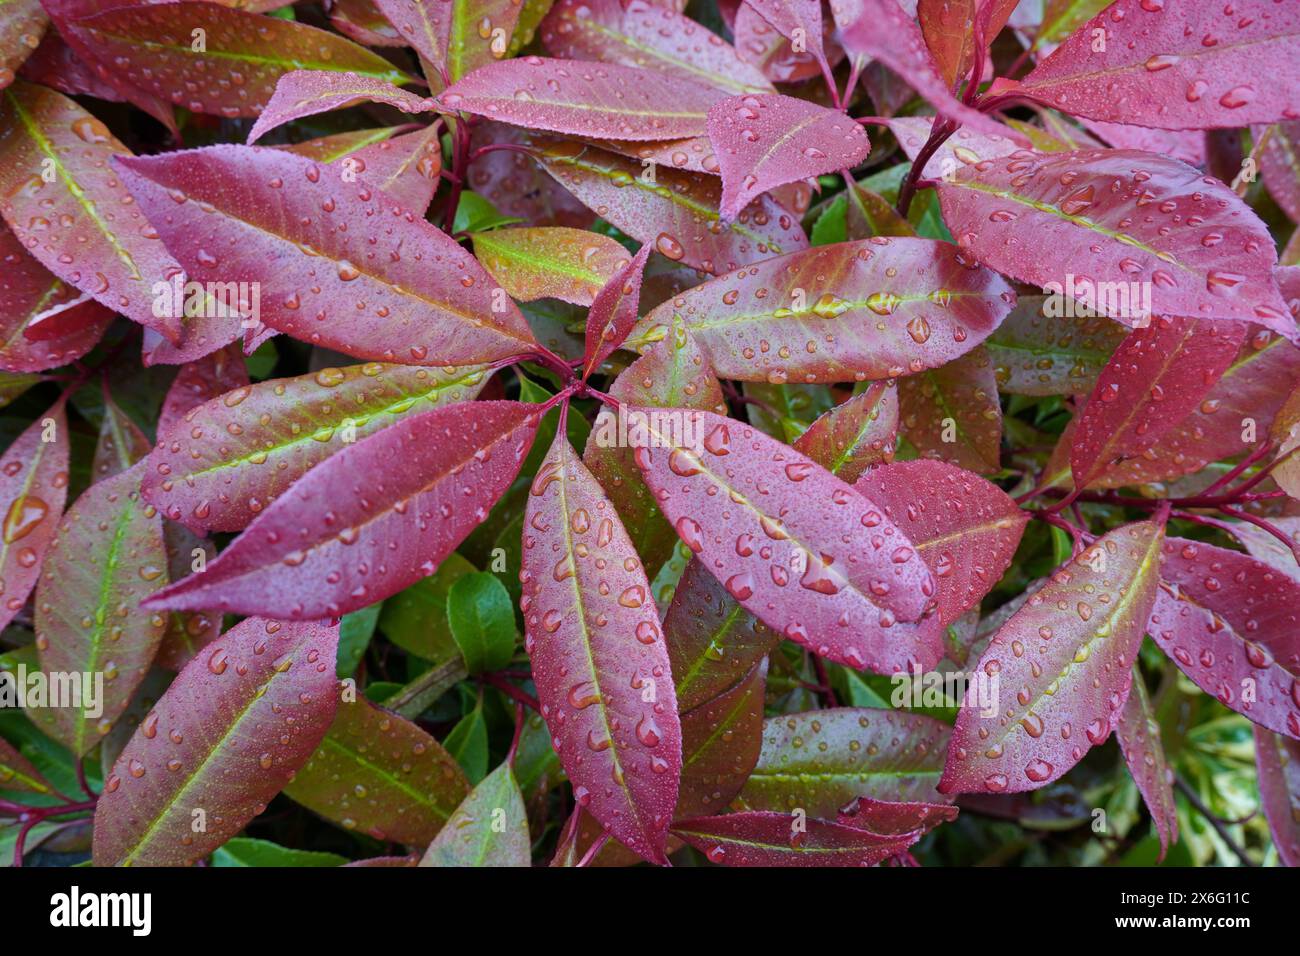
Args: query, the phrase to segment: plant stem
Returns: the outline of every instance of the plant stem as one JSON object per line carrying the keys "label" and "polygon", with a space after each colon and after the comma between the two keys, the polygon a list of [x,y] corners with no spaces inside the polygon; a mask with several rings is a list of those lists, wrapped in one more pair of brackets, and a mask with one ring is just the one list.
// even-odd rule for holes
{"label": "plant stem", "polygon": [[1241,861],[1244,866],[1251,867],[1256,867],[1260,865],[1248,856],[1243,848],[1229,834],[1223,822],[1213,813],[1209,809],[1186,781],[1179,775],[1175,775],[1174,781],[1177,788],[1200,814],[1208,821],[1224,842]]}

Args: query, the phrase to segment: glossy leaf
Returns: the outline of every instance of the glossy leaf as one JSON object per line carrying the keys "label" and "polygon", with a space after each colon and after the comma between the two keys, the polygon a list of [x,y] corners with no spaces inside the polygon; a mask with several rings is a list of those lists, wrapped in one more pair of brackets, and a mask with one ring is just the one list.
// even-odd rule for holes
{"label": "glossy leaf", "polygon": [[1259,158],[1259,168],[1265,185],[1274,199],[1293,221],[1300,221],[1300,122],[1286,122],[1255,131],[1255,141],[1263,143]]}
{"label": "glossy leaf", "polygon": [[991,483],[954,465],[935,461],[917,460],[884,464],[867,472],[854,485],[861,493],[881,507],[911,541],[934,575],[939,620],[946,628],[972,609],[976,609],[1011,564],[1029,517],[1006,493]]}
{"label": "glossy leaf", "polygon": [[529,57],[484,65],[439,95],[437,102],[445,111],[469,113],[538,130],[622,140],[660,140],[703,135],[709,106],[726,95],[717,89],[680,78],[670,79],[647,69],[610,64],[597,65],[579,60]]}
{"label": "glossy leaf", "polygon": [[[77,359],[94,347],[112,319],[112,313],[97,303],[89,300],[53,274],[27,253],[12,232],[0,225],[0,262],[4,269],[4,278],[0,285],[0,369],[13,372],[29,372],[45,370]],[[39,325],[44,330],[37,339],[31,338]]]}
{"label": "glossy leaf", "polygon": [[1281,861],[1290,868],[1300,866],[1300,743],[1268,731],[1256,725],[1254,729],[1255,749],[1261,802]]}
{"label": "glossy leaf", "polygon": [[779,384],[892,378],[940,366],[970,351],[994,330],[1013,304],[1015,295],[999,276],[972,263],[950,244],[923,239],[881,237],[821,247],[764,261],[744,270],[706,282],[651,311],[633,334],[633,344],[664,334],[673,316],[680,315],[691,332],[710,353],[719,377]]}
{"label": "glossy leaf", "polygon": [[250,145],[275,128],[304,117],[369,102],[380,103],[410,114],[417,114],[432,108],[426,99],[395,86],[393,78],[348,72],[336,72],[321,70],[295,69],[280,76],[276,82],[273,91],[246,140]]}
{"label": "glossy leaf", "polygon": [[77,755],[84,755],[106,734],[147,672],[165,629],[165,615],[141,609],[140,603],[167,582],[167,560],[162,537],[162,523],[156,512],[140,499],[139,484],[144,466],[139,464],[90,486],[59,521],[58,532],[45,557],[35,599],[35,626],[42,670],[104,676],[102,698],[91,701],[84,693],[79,706],[65,706],[33,711],[33,720]]}
{"label": "glossy leaf", "polygon": [[1150,620],[1149,634],[1194,683],[1223,704],[1268,729],[1300,740],[1300,634],[1295,627],[1300,608],[1300,581],[1246,555],[1209,544],[1171,537],[1163,547],[1160,571],[1161,585]]}
{"label": "glossy leaf", "polygon": [[794,447],[846,482],[854,483],[873,466],[893,461],[899,422],[899,403],[897,387],[891,382],[872,382],[859,394],[819,416],[794,443]]}
{"label": "glossy leaf", "polygon": [[1178,819],[1172,783],[1174,774],[1162,745],[1160,727],[1152,708],[1145,685],[1139,673],[1134,673],[1131,690],[1121,711],[1115,731],[1124,759],[1150,813],[1160,839],[1162,860],[1170,843],[1178,840]]}
{"label": "glossy leaf", "polygon": [[1082,117],[1169,129],[1207,129],[1295,119],[1300,88],[1289,69],[1300,49],[1300,11],[1289,4],[1265,0],[1242,0],[1229,4],[1210,3],[1168,5],[1150,0],[1117,0],[1069,36],[1020,83],[1007,86],[1016,92]]}
{"label": "glossy leaf", "polygon": [[62,398],[20,434],[0,458],[0,505],[5,508],[3,524],[0,528],[0,593],[0,623],[7,625],[24,606],[41,573],[42,562],[55,536],[67,497],[70,443],[64,402]]}
{"label": "glossy leaf", "polygon": [[997,381],[991,357],[981,345],[945,365],[902,379],[899,384],[899,405],[900,427],[904,436],[922,457],[949,462],[979,473],[994,474],[1000,470],[1002,427],[1002,415],[997,393]]}
{"label": "glossy leaf", "polygon": [[437,71],[429,80],[454,82],[482,65],[504,57],[522,7],[522,0],[451,0],[447,2],[427,3],[420,0],[375,0],[376,4],[403,39],[416,49]]}
{"label": "glossy leaf", "polygon": [[761,71],[740,58],[735,49],[706,28],[671,9],[641,0],[622,3],[618,0],[558,0],[540,26],[541,41],[553,56],[655,69],[666,74],[713,86],[733,94],[767,92],[773,88]]}
{"label": "glossy leaf", "polygon": [[839,111],[827,109],[797,98],[774,94],[747,94],[718,101],[708,113],[708,133],[724,184],[720,212],[724,220],[732,220],[759,195],[781,185],[860,165],[870,151],[870,143],[863,127]]}
{"label": "glossy leaf", "polygon": [[[1245,319],[1294,336],[1296,329],[1273,279],[1274,248],[1265,228],[1222,182],[1206,178],[1187,165],[1152,154],[1118,150],[1082,150],[1063,154],[1016,153],[985,168],[966,166],[938,185],[945,220],[961,247],[986,265],[1022,281],[1070,295],[1072,288],[1091,285],[1098,309],[1129,326],[1142,325],[1152,313],[1219,319]],[[1032,246],[1019,241],[1028,229],[1036,236]]]}
{"label": "glossy leaf", "polygon": [[484,267],[513,298],[526,301],[549,297],[559,298],[578,305],[590,305],[601,289],[630,260],[627,250],[615,240],[583,230],[560,227],[525,227],[498,229],[475,233],[473,237],[475,254]]}
{"label": "glossy leaf", "polygon": [[1090,393],[1111,356],[1125,337],[1124,327],[1100,315],[1089,315],[1082,309],[1069,316],[1060,298],[1045,296],[1020,296],[1016,306],[983,344],[992,360],[999,391],[1011,394],[1038,396],[1067,394],[1078,395]]}
{"label": "glossy leaf", "polygon": [[501,582],[493,573],[477,572],[459,578],[449,588],[447,600],[447,614],[451,632],[471,674],[502,669],[508,665],[513,655],[516,639],[514,614],[510,596]]}
{"label": "glossy leaf", "polygon": [[[859,14],[855,17],[836,16],[838,39],[851,56],[878,60],[899,75],[942,115],[976,131],[1005,134],[1007,129],[986,115],[960,102],[952,95],[927,47],[920,28],[902,8],[897,0],[855,0],[851,5]],[[1021,134],[1012,133],[1012,138],[1028,142]]]}
{"label": "glossy leaf", "polygon": [[770,718],[765,722],[762,755],[739,798],[738,805],[751,810],[787,811],[802,807],[809,815],[830,818],[856,797],[865,796],[887,801],[945,803],[952,800],[936,791],[951,728],[932,717],[900,711],[853,708],[838,708]]}
{"label": "glossy leaf", "polygon": [[0,737],[0,791],[16,791],[40,794],[50,794],[51,787],[29,760],[25,757],[11,744]]}
{"label": "glossy leaf", "polygon": [[760,661],[740,683],[684,714],[682,718],[683,766],[681,788],[675,816],[679,819],[723,810],[740,791],[757,762],[761,751],[766,663]]}
{"label": "glossy leaf", "polygon": [[48,24],[48,19],[38,0],[14,0],[0,9],[0,90],[12,83],[17,70],[37,46]]}
{"label": "glossy leaf", "polygon": [[533,480],[524,523],[523,608],[533,680],[562,764],[575,789],[575,799],[620,842],[650,862],[663,863],[667,830],[677,801],[682,758],[680,725],[666,647],[648,581],[614,507],[560,432]]}
{"label": "glossy leaf", "polygon": [[[612,500],[638,554],[647,568],[656,569],[668,559],[678,539],[656,505],[635,464],[632,450],[618,435],[619,419],[613,410],[605,408],[600,411],[584,450],[583,460]],[[684,327],[675,326],[673,333],[651,346],[613,381],[608,393],[620,403],[669,407],[687,407],[720,410],[725,408],[722,390],[708,358]]]}
{"label": "glossy leaf", "polygon": [[1064,775],[1090,748],[1104,742],[1114,728],[1132,680],[1132,668],[1156,594],[1163,529],[1144,521],[1109,532],[1063,567],[1011,617],[995,635],[976,666],[990,677],[997,675],[1001,688],[999,713],[992,715],[965,705],[958,715],[940,788],[945,793],[977,792],[1012,793],[1037,789]]}
{"label": "glossy leaf", "polygon": [[339,703],[335,717],[319,746],[284,789],[287,796],[346,829],[359,831],[374,839],[422,847],[435,837],[469,791],[469,783],[453,758],[434,738],[410,721],[360,698]]}
{"label": "glossy leaf", "polygon": [[[338,628],[317,622],[287,623],[251,617],[229,631],[214,651],[192,661],[177,677],[125,747],[106,782],[95,812],[94,865],[176,866],[195,863],[241,830],[288,782],[321,742],[338,706],[334,666]],[[195,811],[201,812],[207,829],[194,831]]]}
{"label": "glossy leaf", "polygon": [[[393,83],[410,79],[382,57],[334,34],[295,21],[263,16],[214,3],[181,1],[173,3],[115,7],[65,22],[61,28],[95,51],[95,58],[109,64],[131,85],[194,112],[230,117],[258,115],[269,102],[279,77],[295,70],[346,71]],[[223,78],[203,83],[196,78],[219,73]],[[202,44],[195,42],[194,30],[201,30]],[[238,73],[239,80],[225,74],[228,69]]]}
{"label": "glossy leaf", "polygon": [[798,41],[798,48],[803,48],[821,64],[824,72],[830,72],[823,46],[823,18],[820,0],[746,0],[746,4],[756,12],[783,37],[791,41]]}
{"label": "glossy leaf", "polygon": [[796,218],[769,197],[762,197],[731,221],[723,224],[717,211],[721,200],[721,186],[717,177],[657,167],[654,183],[640,178],[644,170],[639,163],[599,149],[569,142],[543,141],[537,147],[538,160],[556,181],[599,215],[642,243],[651,245],[667,258],[715,275],[771,256],[806,248],[807,241]]}
{"label": "glossy leaf", "polygon": [[504,762],[476,786],[455,811],[428,848],[420,862],[420,866],[461,867],[527,867],[531,865],[528,821],[522,795],[510,765]]}
{"label": "glossy leaf", "polygon": [[837,814],[835,822],[883,835],[905,835],[928,831],[943,823],[955,820],[959,812],[956,807],[937,803],[880,801],[869,797],[858,796]]}
{"label": "glossy leaf", "polygon": [[[463,365],[510,356],[537,348],[522,316],[510,301],[500,302],[491,294],[494,284],[474,259],[444,233],[372,190],[364,180],[336,182],[311,160],[282,151],[233,146],[218,146],[122,163],[122,177],[160,235],[183,258],[191,280],[203,282],[258,282],[261,322],[277,330],[360,358],[428,365]],[[328,319],[347,315],[346,324]]]}
{"label": "glossy leaf", "polygon": [[926,668],[939,659],[938,630],[935,618],[921,619],[934,589],[934,579],[904,534],[868,500],[803,455],[747,426],[706,411],[673,410],[667,420],[648,409],[635,409],[645,424],[645,434],[637,440],[636,461],[662,510],[684,542],[739,603],[774,630],[837,662],[881,673],[905,672],[913,661]]}
{"label": "glossy leaf", "polygon": [[639,251],[636,256],[609,279],[593,300],[587,316],[584,356],[584,375],[589,376],[622,344],[638,319],[640,298],[646,262],[653,249],[647,243]]}
{"label": "glossy leaf", "polygon": [[322,462],[360,440],[422,413],[472,399],[482,387],[485,377],[482,366],[440,369],[372,363],[340,368],[326,367],[312,374],[240,386],[191,408],[160,431],[158,445],[150,456],[143,493],[167,517],[197,530],[240,531],[303,476]]}
{"label": "glossy leaf", "polygon": [[[57,277],[88,294],[108,308],[178,340],[181,333],[179,318],[154,315],[154,283],[172,281],[182,270],[150,228],[142,211],[132,206],[129,193],[113,172],[111,158],[131,156],[105,125],[74,102],[51,90],[17,81],[0,95],[0,213],[24,248]],[[100,210],[114,210],[111,217]]]}
{"label": "glossy leaf", "polygon": [[1081,415],[1072,439],[1071,468],[1076,487],[1087,488],[1095,477],[1106,472],[1113,463],[1140,456],[1204,402],[1210,391],[1234,360],[1248,334],[1245,324],[1162,317],[1128,335],[1109,359]]}
{"label": "glossy leaf", "polygon": [[[277,608],[282,615],[296,620],[340,615],[382,599],[428,574],[463,540],[515,477],[538,425],[532,406],[509,402],[484,402],[438,409],[405,419],[336,453],[303,477],[253,521],[245,532],[202,572],[174,584],[156,596],[150,606],[157,609],[210,609],[233,613],[256,613],[258,608]],[[391,465],[376,476],[365,462],[385,461]],[[296,595],[286,608],[285,594]]]}
{"label": "glossy leaf", "polygon": [[983,21],[981,25],[985,47],[989,46],[1000,31],[1020,0],[991,0],[985,3],[980,0],[920,0],[917,5],[920,28],[942,78],[950,87],[969,73],[975,55],[986,56],[986,49],[975,50],[974,27],[978,18]]}
{"label": "glossy leaf", "polygon": [[784,867],[846,867],[873,866],[906,849],[919,835],[884,836],[825,820],[810,818],[803,822],[804,830],[794,823],[796,818],[788,814],[768,812],[743,812],[721,816],[696,818],[675,823],[672,832],[703,853],[712,862],[727,866]]}
{"label": "glossy leaf", "polygon": [[211,400],[250,384],[246,364],[240,351],[235,347],[215,351],[196,361],[180,367],[164,399],[156,426],[158,435],[165,435],[190,411]]}

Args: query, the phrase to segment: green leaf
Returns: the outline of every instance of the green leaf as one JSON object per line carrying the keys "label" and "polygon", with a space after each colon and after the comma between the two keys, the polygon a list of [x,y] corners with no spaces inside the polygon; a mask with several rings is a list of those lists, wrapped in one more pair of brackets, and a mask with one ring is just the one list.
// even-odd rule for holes
{"label": "green leaf", "polygon": [[332,853],[290,849],[265,840],[237,836],[215,851],[212,858],[212,866],[219,867],[328,867],[340,866],[347,862],[346,858]]}
{"label": "green leaf", "polygon": [[474,565],[454,551],[442,563],[434,574],[419,581],[386,600],[379,619],[379,629],[395,644],[420,658],[439,663],[458,656],[457,646],[452,636],[447,613],[448,594],[452,585],[464,575],[475,572]]}
{"label": "green leaf", "polygon": [[384,604],[381,602],[364,609],[345,615],[341,622],[336,675],[341,679],[353,676],[373,635]]}
{"label": "green leaf", "polygon": [[493,204],[482,196],[472,191],[465,191],[461,193],[454,220],[453,232],[458,233],[466,232],[479,233],[524,221],[517,218],[506,216],[499,212]]}
{"label": "green leaf", "polygon": [[508,665],[513,655],[517,636],[513,606],[508,592],[496,575],[486,572],[475,572],[464,576],[453,583],[447,596],[447,613],[453,638],[460,650],[470,674],[498,670]]}
{"label": "green leaf", "polygon": [[486,776],[488,763],[488,738],[486,724],[484,718],[481,699],[479,699],[472,711],[461,718],[444,742],[444,747],[457,761],[464,770],[471,783],[477,785]]}
{"label": "green leaf", "polygon": [[520,789],[509,764],[503,763],[474,788],[429,847],[419,865],[435,867],[530,867],[530,842],[527,817]]}

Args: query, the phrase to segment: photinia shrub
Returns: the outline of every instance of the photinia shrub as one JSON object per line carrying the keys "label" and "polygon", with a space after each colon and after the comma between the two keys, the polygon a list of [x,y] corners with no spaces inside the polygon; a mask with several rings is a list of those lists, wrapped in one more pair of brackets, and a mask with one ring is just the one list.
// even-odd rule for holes
{"label": "photinia shrub", "polygon": [[98,865],[572,866],[686,862],[741,866],[1017,863],[1300,863],[1300,163],[1300,6],[1288,0],[775,0],[167,0],[9,0],[0,11],[0,422],[8,449],[0,457],[0,858]]}

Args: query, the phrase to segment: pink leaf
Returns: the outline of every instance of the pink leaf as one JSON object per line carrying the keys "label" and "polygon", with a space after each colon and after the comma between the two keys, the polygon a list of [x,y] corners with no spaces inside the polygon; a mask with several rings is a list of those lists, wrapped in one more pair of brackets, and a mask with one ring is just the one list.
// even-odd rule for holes
{"label": "pink leaf", "polygon": [[1135,671],[1131,689],[1116,726],[1116,735],[1126,764],[1150,812],[1160,840],[1162,860],[1169,845],[1178,839],[1178,818],[1172,783],[1174,774],[1161,742],[1160,726],[1155,717],[1140,673]]}
{"label": "pink leaf", "polygon": [[1300,742],[1272,733],[1257,725],[1254,727],[1255,749],[1260,797],[1278,855],[1283,864],[1290,867],[1300,867]]}
{"label": "pink leaf", "polygon": [[916,460],[882,465],[870,470],[854,484],[858,491],[883,508],[885,513],[908,536],[934,575],[939,619],[946,628],[981,601],[1011,564],[1029,516],[1001,489],[980,477],[955,466],[937,461]]}
{"label": "pink leaf", "polygon": [[751,867],[848,867],[873,866],[904,850],[919,838],[919,833],[884,836],[861,829],[815,818],[807,818],[803,829],[793,825],[794,818],[788,813],[754,811],[676,821],[673,833],[704,854],[713,863],[728,866]]}
{"label": "pink leaf", "polygon": [[536,407],[512,402],[483,402],[441,408],[406,419],[346,447],[309,472],[263,512],[203,571],[170,586],[152,598],[149,606],[159,609],[210,609],[247,615],[274,608],[281,616],[297,620],[341,615],[376,602],[428,575],[482,521],[491,505],[513,482],[537,428]]}
{"label": "pink leaf", "polygon": [[[95,812],[94,861],[96,865],[178,866],[194,864],[235,835],[265,807],[316,749],[332,721],[339,700],[334,670],[339,628],[319,622],[289,623],[250,617],[228,632],[214,650],[195,659],[180,673],[122,751],[107,779]],[[194,828],[195,814],[201,810],[206,827]]]}
{"label": "pink leaf", "polygon": [[958,715],[940,788],[944,793],[1012,793],[1041,788],[1068,772],[1090,748],[1103,742],[1113,729],[1130,688],[1132,668],[1157,591],[1157,568],[1163,531],[1151,522],[1127,525],[1107,534],[1062,568],[1001,627],[982,656],[977,669],[999,681],[1001,705],[991,714],[974,706],[964,706]]}
{"label": "pink leaf", "polygon": [[411,114],[418,114],[431,108],[431,101],[401,89],[385,79],[352,73],[317,70],[294,70],[279,77],[271,97],[248,135],[247,143],[251,144],[278,126],[304,117],[368,102],[377,102]]}
{"label": "pink leaf", "polygon": [[867,796],[857,796],[837,814],[836,821],[842,825],[863,829],[877,834],[901,836],[930,830],[944,822],[955,820],[959,812],[957,807],[944,804],[917,802],[892,802],[877,800]]}
{"label": "pink leaf", "polygon": [[652,310],[633,333],[632,345],[663,335],[674,315],[681,315],[689,330],[711,354],[719,377],[776,384],[887,379],[938,367],[970,351],[993,331],[1015,302],[1014,293],[999,275],[979,267],[951,244],[928,239],[878,237],[820,247],[766,260],[702,284]]}
{"label": "pink leaf", "polygon": [[646,262],[653,249],[646,243],[629,263],[610,278],[594,299],[588,312],[585,341],[584,377],[589,376],[623,343],[638,318],[642,282]]}
{"label": "pink leaf", "polygon": [[708,135],[718,161],[724,185],[720,213],[725,220],[733,220],[756,196],[788,183],[860,165],[871,149],[864,128],[841,112],[827,109],[806,101],[774,94],[747,94],[716,102],[708,113]]}
{"label": "pink leaf", "polygon": [[526,644],[542,710],[577,801],[618,840],[651,863],[666,864],[665,841],[678,794],[681,771],[681,731],[666,647],[648,580],[612,504],[571,447],[562,427],[533,481],[524,520],[523,597],[521,604],[527,628]]}
{"label": "pink leaf", "polygon": [[392,202],[361,177],[351,182],[305,157],[273,149],[225,145],[122,162],[122,177],[164,241],[182,257],[194,282],[245,283],[258,291],[258,314],[264,325],[359,358],[437,366],[471,364],[525,353],[538,348],[524,319],[509,299],[501,310],[491,278],[467,252],[441,230]]}
{"label": "pink leaf", "polygon": [[645,424],[644,434],[633,437],[637,464],[676,532],[736,601],[779,633],[837,662],[881,673],[906,671],[910,663],[929,668],[942,656],[936,618],[922,618],[936,587],[932,576],[905,535],[869,500],[801,454],[748,426],[707,411],[632,409]]}
{"label": "pink leaf", "polygon": [[662,140],[703,135],[709,106],[726,96],[718,89],[641,68],[530,56],[525,58],[487,64],[460,80],[436,99],[445,112],[466,112],[533,129],[622,140]]}
{"label": "pink leaf", "polygon": [[874,466],[893,461],[897,438],[899,407],[897,387],[891,382],[873,382],[857,395],[819,416],[792,445],[844,481],[853,483]]}
{"label": "pink leaf", "polygon": [[1227,706],[1268,729],[1300,740],[1300,634],[1295,623],[1300,601],[1300,581],[1242,553],[1200,542],[1171,538],[1164,544],[1160,573],[1162,583],[1150,619],[1149,634],[1195,684]]}
{"label": "pink leaf", "polygon": [[1163,317],[1155,319],[1149,327],[1135,329],[1120,345],[1102,371],[1075,429],[1070,463],[1076,486],[1082,489],[1114,463],[1134,458],[1155,444],[1204,401],[1209,392],[1233,362],[1246,338],[1247,328],[1241,323]]}
{"label": "pink leaf", "polygon": [[[1221,319],[1244,319],[1295,336],[1295,328],[1272,275],[1277,253],[1265,226],[1226,185],[1180,162],[1152,154],[1118,150],[1081,150],[1063,154],[1017,153],[991,164],[960,168],[954,177],[937,184],[945,221],[962,248],[984,264],[1014,278],[1077,299],[1091,287],[1096,309],[1129,326],[1141,325],[1150,313]],[[1034,242],[1023,241],[1031,229]]]}
{"label": "pink leaf", "polygon": [[1271,0],[1166,4],[1163,0],[1117,0],[1066,39],[1020,83],[1007,85],[1011,91],[1090,119],[1169,129],[1228,128],[1300,118],[1300,82],[1293,67],[1300,50],[1300,7]]}
{"label": "pink leaf", "polygon": [[186,413],[210,400],[250,384],[246,365],[241,351],[237,348],[225,348],[211,353],[205,357],[181,367],[165,396],[156,426],[156,432],[160,437],[170,431]]}

